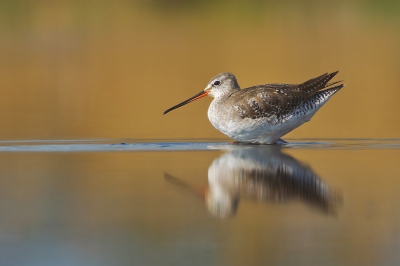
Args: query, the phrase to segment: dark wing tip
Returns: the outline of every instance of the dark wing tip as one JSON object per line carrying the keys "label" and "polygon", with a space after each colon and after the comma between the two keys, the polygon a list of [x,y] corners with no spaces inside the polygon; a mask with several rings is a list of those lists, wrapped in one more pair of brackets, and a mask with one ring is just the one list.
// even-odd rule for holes
{"label": "dark wing tip", "polygon": [[340,71],[335,71],[331,73],[331,75],[335,75]]}
{"label": "dark wing tip", "polygon": [[345,80],[338,80],[340,81],[330,82],[332,83],[327,83],[324,88],[328,88],[336,84],[341,83]]}
{"label": "dark wing tip", "polygon": [[340,71],[337,71],[333,72],[327,75],[329,76],[329,80],[333,78],[335,75],[336,77],[336,74]]}
{"label": "dark wing tip", "polygon": [[345,86],[345,84],[340,84],[338,85],[333,87],[327,88],[323,90],[318,92],[319,93],[326,95],[324,96],[329,96],[329,97],[336,93],[337,92]]}
{"label": "dark wing tip", "polygon": [[[339,71],[337,71],[330,73],[326,73],[315,78],[309,80],[299,85],[299,89],[309,94],[313,94],[319,91],[324,88],[326,88],[328,83]],[[334,82],[330,85],[335,84]]]}

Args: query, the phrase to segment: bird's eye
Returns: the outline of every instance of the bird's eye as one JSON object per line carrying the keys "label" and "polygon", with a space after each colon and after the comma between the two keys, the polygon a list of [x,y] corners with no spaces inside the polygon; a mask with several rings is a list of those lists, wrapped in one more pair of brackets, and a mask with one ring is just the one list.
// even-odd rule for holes
{"label": "bird's eye", "polygon": [[213,85],[216,86],[220,85],[221,82],[217,80],[217,81],[214,82]]}

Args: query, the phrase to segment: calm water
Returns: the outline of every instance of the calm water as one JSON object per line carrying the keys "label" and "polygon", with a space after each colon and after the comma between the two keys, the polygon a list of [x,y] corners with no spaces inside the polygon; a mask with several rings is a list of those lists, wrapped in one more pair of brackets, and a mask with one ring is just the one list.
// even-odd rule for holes
{"label": "calm water", "polygon": [[400,198],[400,139],[373,139],[363,140],[351,139],[346,140],[295,140],[284,146],[234,145],[216,140],[171,142],[167,141],[152,142],[148,141],[136,142],[128,140],[62,141],[41,142],[37,141],[0,143],[0,214],[0,265],[398,265],[400,261],[400,215],[398,209]]}

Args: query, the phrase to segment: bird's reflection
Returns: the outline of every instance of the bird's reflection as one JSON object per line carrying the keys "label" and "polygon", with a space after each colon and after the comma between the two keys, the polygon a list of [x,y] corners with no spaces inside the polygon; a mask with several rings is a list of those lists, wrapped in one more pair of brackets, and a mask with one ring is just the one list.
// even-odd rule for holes
{"label": "bird's reflection", "polygon": [[203,189],[189,184],[181,180],[165,174],[166,179],[178,185],[186,187],[200,195],[204,196],[208,209],[213,215],[223,218],[235,216],[241,199],[262,202],[267,202],[280,203],[292,200],[301,201],[320,210],[325,213],[333,213],[336,205],[340,200],[340,195],[329,187],[323,180],[316,175],[310,167],[300,162],[289,155],[282,152],[282,148],[278,145],[268,146],[233,146],[233,149],[213,161],[208,170],[208,177],[209,187]]}

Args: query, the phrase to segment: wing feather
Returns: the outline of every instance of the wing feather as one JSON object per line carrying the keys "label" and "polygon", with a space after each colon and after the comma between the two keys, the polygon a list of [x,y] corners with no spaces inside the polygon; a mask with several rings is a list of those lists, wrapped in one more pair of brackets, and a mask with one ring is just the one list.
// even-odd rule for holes
{"label": "wing feather", "polygon": [[235,95],[235,97],[231,97],[227,100],[235,101],[232,103],[242,119],[247,118],[255,119],[262,118],[275,118],[279,120],[313,98],[314,95],[320,91],[326,89],[330,86],[339,82],[327,83],[339,72],[334,72],[329,74],[327,73],[313,79],[311,79],[301,84],[271,84],[259,85],[244,89],[240,91],[240,94],[232,94],[231,96]]}

